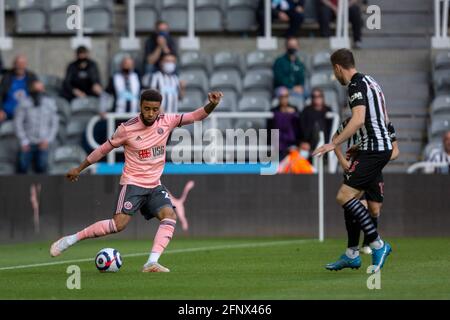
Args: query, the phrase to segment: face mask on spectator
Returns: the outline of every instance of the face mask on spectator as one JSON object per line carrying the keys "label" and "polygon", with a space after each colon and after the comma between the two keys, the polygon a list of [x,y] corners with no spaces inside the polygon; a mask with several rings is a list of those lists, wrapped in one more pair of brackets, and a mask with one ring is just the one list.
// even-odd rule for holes
{"label": "face mask on spectator", "polygon": [[123,68],[122,71],[122,73],[126,74],[130,74],[132,70],[127,68]]}
{"label": "face mask on spectator", "polygon": [[293,48],[288,48],[287,51],[288,55],[295,55],[297,53],[297,49]]}
{"label": "face mask on spectator", "polygon": [[171,74],[175,72],[176,68],[176,64],[172,62],[166,62],[168,63],[163,63],[162,68],[162,70],[165,72],[163,73]]}
{"label": "face mask on spectator", "polygon": [[306,150],[300,150],[300,156],[304,158],[304,159],[308,159],[310,155],[310,152]]}

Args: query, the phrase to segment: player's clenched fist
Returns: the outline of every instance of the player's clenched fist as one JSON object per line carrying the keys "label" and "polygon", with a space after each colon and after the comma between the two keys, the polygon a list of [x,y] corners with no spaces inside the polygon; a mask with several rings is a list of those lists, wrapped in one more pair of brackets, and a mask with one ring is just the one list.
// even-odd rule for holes
{"label": "player's clenched fist", "polygon": [[208,93],[208,98],[209,102],[214,104],[217,105],[219,104],[223,96],[223,93],[221,92],[212,92]]}
{"label": "player's clenched fist", "polygon": [[78,181],[78,178],[80,174],[80,170],[79,172],[78,168],[73,168],[66,174],[66,178],[70,180],[71,182],[75,182]]}

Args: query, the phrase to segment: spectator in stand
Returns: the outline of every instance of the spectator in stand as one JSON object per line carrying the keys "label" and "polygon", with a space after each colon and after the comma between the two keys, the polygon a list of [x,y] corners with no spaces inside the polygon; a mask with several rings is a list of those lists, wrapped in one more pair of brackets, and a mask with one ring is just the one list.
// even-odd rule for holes
{"label": "spectator in stand", "polygon": [[27,69],[27,58],[23,55],[17,55],[14,60],[13,67],[12,69],[5,72],[0,84],[0,122],[13,119],[15,111],[21,100],[28,96],[31,91],[31,88],[34,82],[37,81],[37,76],[32,72]]}
{"label": "spectator in stand", "polygon": [[114,96],[114,109],[116,113],[138,113],[140,109],[139,103],[139,99],[141,88],[140,78],[135,69],[135,64],[130,55],[123,58],[121,65],[121,69],[112,76],[106,91],[110,94]]}
{"label": "spectator in stand", "polygon": [[443,136],[443,146],[444,147],[433,150],[427,160],[428,161],[434,163],[447,163],[447,166],[442,167],[438,167],[435,169],[435,173],[445,174],[449,174],[450,172],[450,131],[447,131]]}
{"label": "spectator in stand", "polygon": [[21,150],[19,156],[18,171],[23,174],[27,173],[32,163],[34,163],[34,169],[36,173],[46,173],[48,164],[48,153],[49,147],[57,135],[59,122],[56,105],[54,100],[44,94],[45,90],[43,83],[39,81],[35,81],[32,85],[30,96],[22,100],[15,114],[14,121],[17,136],[21,145]]}
{"label": "spectator in stand", "polygon": [[99,70],[96,62],[90,59],[90,54],[88,48],[81,46],[76,49],[76,60],[67,67],[66,75],[63,84],[63,96],[70,101],[76,98],[82,98],[88,96],[92,96],[99,97],[103,91],[100,78]]}
{"label": "spectator in stand", "polygon": [[268,129],[279,129],[279,160],[283,159],[289,154],[289,148],[298,144],[299,134],[299,113],[296,107],[289,105],[289,93],[288,89],[284,87],[281,87],[277,89],[276,95],[279,101],[278,107],[272,109],[273,114],[273,118],[268,121]]}
{"label": "spectator in stand", "polygon": [[[272,20],[278,20],[282,22],[289,23],[289,27],[284,36],[289,37],[295,36],[297,32],[300,28],[303,22],[304,18],[304,4],[305,0],[271,0],[272,10]],[[257,11],[257,19],[259,27],[259,34],[264,36],[265,30],[265,0],[260,0]]]}
{"label": "spectator in stand", "polygon": [[176,73],[177,63],[177,59],[175,55],[171,54],[166,54],[161,59],[159,67],[160,71],[157,71],[152,74],[148,74],[144,76],[143,83],[144,87],[159,91],[163,97],[161,107],[164,113],[178,113],[178,102],[182,99],[184,92],[185,84],[181,81]]}
{"label": "spectator in stand", "polygon": [[[336,18],[338,7],[338,0],[318,0],[318,18],[320,26],[320,32],[322,37],[331,37],[330,24],[332,19]],[[354,45],[355,48],[361,48],[362,32],[362,28],[363,24],[360,3],[359,5],[359,0],[348,0],[349,10],[349,19],[352,26]]]}
{"label": "spectator in stand", "polygon": [[168,23],[162,21],[158,21],[155,26],[155,33],[150,36],[147,40],[145,44],[145,50],[144,54],[145,60],[145,64],[144,73],[151,73],[155,72],[159,70],[160,61],[164,55],[171,54],[177,56],[177,48],[174,39],[171,37]]}
{"label": "spectator in stand", "polygon": [[297,54],[299,50],[299,41],[295,38],[288,38],[286,41],[286,53],[283,55],[277,58],[273,66],[274,78],[274,88],[285,87],[289,89],[290,95],[295,95],[304,98],[305,67],[298,57]]}
{"label": "spectator in stand", "polygon": [[301,134],[300,139],[302,148],[310,150],[316,148],[318,141],[318,132],[323,131],[325,135],[325,142],[328,142],[330,136],[332,124],[332,120],[326,118],[326,114],[332,111],[330,107],[326,105],[322,89],[316,88],[312,90],[311,100],[311,105],[305,107],[300,116],[300,132]]}

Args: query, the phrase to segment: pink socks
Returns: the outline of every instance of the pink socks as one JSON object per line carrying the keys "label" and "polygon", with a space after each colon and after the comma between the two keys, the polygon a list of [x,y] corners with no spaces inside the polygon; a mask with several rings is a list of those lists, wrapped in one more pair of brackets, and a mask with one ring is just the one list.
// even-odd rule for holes
{"label": "pink socks", "polygon": [[168,245],[173,235],[175,229],[176,221],[171,219],[163,219],[161,222],[157,232],[155,236],[151,257],[148,262],[158,262],[159,257]]}
{"label": "pink socks", "polygon": [[115,223],[113,219],[110,219],[108,220],[99,221],[89,226],[76,234],[77,238],[78,241],[83,240],[89,238],[95,238],[118,232]]}

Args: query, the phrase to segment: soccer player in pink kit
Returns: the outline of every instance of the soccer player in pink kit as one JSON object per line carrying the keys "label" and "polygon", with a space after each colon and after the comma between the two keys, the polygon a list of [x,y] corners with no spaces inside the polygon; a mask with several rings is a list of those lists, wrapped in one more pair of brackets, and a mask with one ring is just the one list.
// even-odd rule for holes
{"label": "soccer player in pink kit", "polygon": [[152,250],[148,260],[143,268],[143,272],[169,272],[170,270],[158,263],[158,259],[169,243],[173,235],[177,218],[167,189],[161,184],[160,179],[165,164],[166,146],[168,138],[172,130],[181,126],[205,119],[217,106],[224,95],[220,92],[213,92],[208,94],[209,104],[190,113],[182,114],[162,114],[160,109],[162,100],[161,94],[154,90],[146,90],[141,95],[140,104],[141,112],[138,116],[120,125],[111,139],[92,152],[80,166],[69,171],[66,176],[71,181],[77,181],[81,172],[92,164],[97,162],[115,148],[123,146],[125,151],[125,164],[120,182],[121,190],[118,196],[117,207],[112,219],[99,221],[91,225],[75,234],[64,237],[52,244],[50,251],[51,256],[55,257],[79,241],[86,239],[100,237],[119,232],[125,229],[130,220],[132,215],[138,211],[148,220],[156,216],[160,221],[160,225],[155,237]]}

